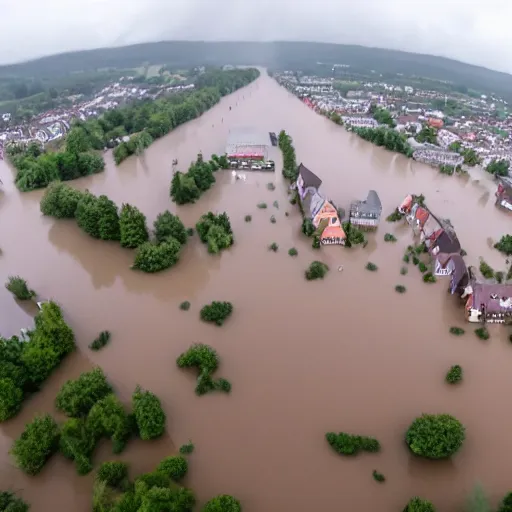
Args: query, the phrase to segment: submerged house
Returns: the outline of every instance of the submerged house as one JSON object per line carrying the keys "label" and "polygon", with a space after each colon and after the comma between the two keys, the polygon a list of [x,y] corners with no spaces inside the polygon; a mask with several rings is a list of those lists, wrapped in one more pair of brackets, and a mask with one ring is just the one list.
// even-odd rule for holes
{"label": "submerged house", "polygon": [[465,264],[464,260],[460,254],[455,253],[453,254],[440,254],[435,258],[434,272],[436,276],[450,276],[450,285],[449,290],[451,294],[455,294],[462,295],[469,283],[470,279],[469,272]]}
{"label": "submerged house", "polygon": [[296,188],[298,192],[300,199],[303,200],[308,193],[312,193],[317,192],[321,185],[322,181],[319,177],[307,168],[301,163],[298,168],[298,176],[296,184]]}
{"label": "submerged house", "polygon": [[375,190],[370,190],[365,200],[355,201],[351,203],[349,216],[351,224],[363,229],[371,230],[377,228],[380,221],[382,210],[382,205],[379,197]]}
{"label": "submerged house", "polygon": [[496,196],[496,200],[495,205],[501,208],[508,210],[512,210],[512,179],[508,177],[500,177],[497,190],[495,194]]}
{"label": "submerged house", "polygon": [[508,284],[496,284],[478,283],[475,278],[471,278],[470,282],[464,291],[462,298],[466,298],[465,311],[466,309],[466,318],[469,322],[480,323],[504,323],[508,324],[512,323],[512,285]]}

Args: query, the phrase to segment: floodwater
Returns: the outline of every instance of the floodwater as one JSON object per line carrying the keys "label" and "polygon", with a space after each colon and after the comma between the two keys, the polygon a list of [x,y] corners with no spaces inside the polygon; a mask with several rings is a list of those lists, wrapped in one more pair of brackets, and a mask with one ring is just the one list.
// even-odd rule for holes
{"label": "floodwater", "polygon": [[[28,478],[14,467],[7,451],[35,412],[55,412],[53,400],[62,382],[100,364],[124,401],[128,401],[137,383],[160,396],[168,416],[168,435],[155,443],[132,440],[122,458],[130,462],[134,474],[153,469],[159,460],[190,439],[196,445],[185,484],[193,488],[202,502],[219,493],[233,494],[242,501],[245,512],[402,510],[409,498],[417,494],[433,501],[439,510],[457,510],[477,480],[483,484],[495,504],[509,489],[512,414],[507,406],[512,382],[512,347],[505,327],[492,327],[489,342],[479,341],[469,328],[465,336],[453,337],[447,331],[451,325],[464,326],[463,312],[447,291],[447,281],[426,285],[413,265],[406,276],[399,275],[404,248],[412,242],[411,229],[401,224],[382,224],[365,249],[328,247],[315,251],[300,233],[300,214],[288,203],[278,148],[269,149],[278,169],[275,174],[247,173],[247,182],[233,182],[229,171],[217,173],[217,183],[196,204],[178,207],[169,198],[172,159],[178,158],[182,171],[197,153],[222,153],[230,129],[238,125],[252,126],[266,132],[285,129],[293,136],[298,158],[322,178],[325,193],[346,210],[353,199],[366,197],[369,187],[378,190],[386,216],[409,193],[423,193],[434,213],[451,220],[467,253],[467,263],[477,265],[481,255],[495,268],[505,268],[505,261],[491,244],[508,231],[510,216],[494,208],[494,182],[476,170],[469,178],[443,176],[426,166],[368,144],[315,113],[264,74],[256,82],[226,98],[212,110],[152,145],[141,158],[131,158],[116,168],[108,153],[106,173],[74,182],[77,187],[137,205],[152,223],[159,212],[170,209],[191,227],[206,210],[228,211],[235,233],[236,245],[219,256],[210,256],[195,234],[185,249],[178,265],[164,273],[149,276],[129,269],[134,253],[114,243],[92,240],[72,222],[41,217],[39,210],[40,191],[20,195],[12,182],[12,172],[5,162],[0,164],[3,192],[0,196],[0,278],[5,281],[9,274],[21,274],[42,297],[58,300],[76,334],[79,351],[69,357],[15,419],[0,426],[1,487],[19,489],[35,512],[54,510],[90,511],[92,476],[78,477],[71,463],[56,455],[37,478]],[[410,421],[422,413],[452,413],[467,426],[467,438],[462,451],[449,462],[424,462],[411,457],[402,440]],[[194,341],[213,345],[221,356],[219,375],[232,381],[232,393],[195,397],[193,376],[176,368],[175,358]],[[331,451],[323,436],[328,431],[343,431],[378,437],[383,452],[344,459]],[[34,311],[18,304],[2,286],[0,290],[0,332],[8,336],[31,324]],[[230,300],[235,312],[222,329],[199,321],[199,308],[213,300]],[[313,259],[323,259],[332,269],[324,281],[306,282],[302,273]],[[111,345],[96,354],[86,348],[99,331],[112,331]],[[452,364],[461,364],[465,372],[463,384],[449,388],[443,378]],[[96,461],[111,459],[109,442],[99,448]],[[381,485],[372,480],[373,468],[385,474],[387,482]],[[386,230],[398,236],[395,245],[382,240]],[[379,265],[378,273],[364,270],[367,260]],[[408,293],[400,295],[394,291],[395,284],[405,284]],[[187,313],[177,307],[184,300],[192,301]],[[273,241],[280,245],[278,254],[266,249]],[[286,251],[296,246],[299,256],[291,259]],[[266,211],[255,208],[260,201],[269,203]],[[266,189],[269,180],[277,184],[275,192]],[[245,214],[252,214],[252,223],[244,223]]]}

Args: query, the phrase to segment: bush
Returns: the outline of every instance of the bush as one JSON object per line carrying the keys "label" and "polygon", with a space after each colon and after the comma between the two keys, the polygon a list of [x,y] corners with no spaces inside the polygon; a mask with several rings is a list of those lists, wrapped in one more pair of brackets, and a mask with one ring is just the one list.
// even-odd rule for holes
{"label": "bush", "polygon": [[273,206],[277,209],[279,209],[279,204],[277,200],[276,199],[273,203]]}
{"label": "bush", "polygon": [[279,248],[278,244],[276,242],[272,242],[274,243],[270,244],[268,248],[270,251],[277,252]]}
{"label": "bush", "polygon": [[180,242],[173,238],[168,238],[164,241],[157,245],[151,242],[145,242],[137,248],[133,268],[149,273],[159,272],[175,265],[179,259],[181,248]]}
{"label": "bush", "polygon": [[223,378],[220,378],[213,382],[214,388],[214,389],[228,393],[231,391],[231,384],[227,379]]}
{"label": "bush", "polygon": [[320,237],[319,236],[315,234],[312,238],[312,247],[315,249],[319,249],[321,245],[320,241]]}
{"label": "bush", "polygon": [[415,419],[409,428],[406,433],[406,442],[413,453],[419,456],[431,459],[438,459],[447,458],[456,453],[461,447],[465,438],[465,427],[455,418],[447,414],[440,414],[436,415],[424,414],[422,416]]}
{"label": "bush", "polygon": [[365,268],[370,271],[376,271],[378,270],[378,266],[375,264],[371,262],[368,262]]}
{"label": "bush", "polygon": [[17,386],[15,382],[9,378],[0,378],[0,422],[5,421],[15,416],[21,408],[23,400],[23,392],[21,388]]}
{"label": "bush", "polygon": [[170,194],[172,199],[176,204],[181,205],[189,203],[193,203],[201,196],[201,192],[197,186],[193,176],[178,171],[174,173],[171,183]]}
{"label": "bush", "polygon": [[26,280],[25,280],[19,276],[9,276],[8,281],[5,285],[6,289],[14,295],[17,299],[22,300],[29,300],[36,296],[36,292],[29,289]]}
{"label": "bush", "polygon": [[214,301],[209,305],[204,305],[200,312],[200,317],[202,321],[214,323],[220,327],[225,321],[232,313],[233,309],[233,305],[229,302]]}
{"label": "bush", "polygon": [[395,222],[399,221],[403,219],[404,215],[399,212],[397,208],[393,213],[389,215],[386,219],[387,222]]}
{"label": "bush", "polygon": [[43,215],[48,216],[52,216],[58,218],[74,218],[78,203],[81,198],[83,193],[59,181],[55,181],[48,186],[40,202],[40,210]]}
{"label": "bush", "polygon": [[28,512],[30,507],[20,498],[16,496],[13,492],[7,491],[0,491],[0,511],[5,512]]}
{"label": "bush", "polygon": [[148,241],[149,237],[146,225],[146,217],[134,206],[127,204],[123,204],[121,209],[120,220],[120,239],[122,247],[132,248],[136,248]]}
{"label": "bush", "polygon": [[396,285],[395,287],[395,291],[398,293],[402,294],[406,292],[406,287],[402,285]]}
{"label": "bush", "polygon": [[428,501],[418,497],[413,497],[409,502],[405,508],[403,512],[435,512],[435,508],[432,503]]}
{"label": "bush", "polygon": [[148,440],[160,437],[165,431],[166,415],[162,408],[160,401],[157,396],[149,391],[142,390],[138,385],[132,397],[133,409],[138,429],[141,439]]}
{"label": "bush", "polygon": [[495,272],[482,258],[480,261],[479,269],[484,278],[490,279],[494,279]]}
{"label": "bush", "polygon": [[194,445],[190,440],[189,442],[181,446],[179,450],[180,454],[191,454],[194,450]]}
{"label": "bush", "polygon": [[252,220],[252,216],[250,215],[246,215],[244,219],[246,223],[247,222],[251,222]]}
{"label": "bush", "polygon": [[403,257],[403,262],[408,263],[410,262],[410,256],[407,254],[406,253]]}
{"label": "bush", "polygon": [[189,237],[193,236],[194,232],[194,228],[187,228],[186,232],[187,232],[188,237]]}
{"label": "bush", "polygon": [[121,487],[123,483],[127,481],[128,475],[128,464],[124,462],[119,461],[103,462],[98,470],[96,477],[100,481],[111,487]]}
{"label": "bush", "polygon": [[303,233],[304,234],[308,237],[314,236],[313,235],[316,229],[311,219],[309,218],[304,218],[302,224],[301,229]]}
{"label": "bush", "polygon": [[272,223],[276,223],[276,219],[274,215],[273,214],[270,218],[270,222]]}
{"label": "bush", "polygon": [[431,273],[433,272],[428,272],[424,274],[423,275],[423,281],[426,283],[435,283],[436,281],[436,277]]}
{"label": "bush", "polygon": [[420,272],[425,273],[427,271],[427,267],[425,263],[421,261],[420,261],[418,265],[418,270],[419,268]]}
{"label": "bush", "polygon": [[327,265],[321,262],[317,261],[313,261],[305,272],[305,276],[307,280],[323,279],[327,273],[329,269]]}
{"label": "bush", "polygon": [[276,187],[275,187],[274,183],[270,182],[268,183],[267,184],[267,189],[271,191],[274,191]]}
{"label": "bush", "polygon": [[387,242],[395,242],[397,241],[396,237],[393,234],[387,233],[384,236],[384,241]]}
{"label": "bush", "polygon": [[186,474],[188,470],[188,465],[187,461],[184,457],[180,456],[171,456],[162,460],[158,466],[157,471],[167,476],[172,480],[176,482],[182,479]]}
{"label": "bush", "polygon": [[159,214],[154,223],[155,236],[158,243],[166,241],[170,238],[177,240],[183,246],[187,240],[187,231],[184,225],[178,216],[173,214],[166,210],[165,212]]}
{"label": "bush", "polygon": [[289,248],[288,254],[293,257],[298,255],[298,252],[296,248],[291,248],[290,250]]}
{"label": "bush", "polygon": [[452,334],[459,336],[464,334],[465,333],[464,329],[457,327],[451,327],[449,331]]}
{"label": "bush", "polygon": [[501,238],[494,246],[497,250],[507,255],[507,256],[512,255],[512,235],[505,235],[501,237]]}
{"label": "bush", "polygon": [[24,472],[29,475],[35,475],[40,472],[51,455],[57,451],[59,442],[59,427],[53,418],[48,414],[35,417],[33,421],[25,426],[25,429],[19,438],[15,440],[11,452],[15,459],[17,466]]}
{"label": "bush", "polygon": [[486,327],[482,327],[475,329],[475,333],[478,338],[485,341],[486,339],[487,341],[490,337],[490,335]]}
{"label": "bush", "polygon": [[497,512],[512,512],[512,491],[511,493],[507,493],[503,500],[500,504],[498,509]]}
{"label": "bush", "polygon": [[378,470],[373,470],[373,473],[372,473],[374,480],[381,483],[385,481],[385,476],[377,471]]}
{"label": "bush", "polygon": [[100,238],[99,226],[100,212],[98,198],[89,192],[87,190],[81,197],[77,205],[75,216],[78,226],[87,234],[95,238]]}
{"label": "bush", "polygon": [[61,453],[67,458],[74,461],[76,469],[78,474],[84,475],[91,471],[92,467],[91,457],[96,445],[97,440],[92,431],[88,428],[85,419],[72,418],[65,422],[62,428],[59,445]]}
{"label": "bush", "polygon": [[239,501],[232,496],[228,495],[220,495],[213,498],[206,503],[203,508],[201,512],[241,512],[242,509]]}
{"label": "bush", "polygon": [[206,214],[202,215],[195,227],[202,242],[207,244],[209,253],[218,254],[221,250],[229,248],[234,243],[233,234],[229,218],[225,212],[218,215],[209,212]]}
{"label": "bush", "polygon": [[418,257],[415,255],[412,256],[412,261],[414,265],[418,265],[420,261]]}
{"label": "bush", "polygon": [[55,404],[58,409],[64,412],[67,416],[74,417],[83,417],[87,415],[96,402],[112,393],[112,388],[108,382],[101,368],[96,368],[91,371],[83,373],[75,380],[68,380],[62,387],[57,395]]}
{"label": "bush", "polygon": [[343,229],[347,237],[347,241],[349,242],[348,246],[362,244],[365,242],[365,237],[363,232],[355,226],[348,221],[342,223]]}
{"label": "bush", "polygon": [[117,205],[105,195],[98,196],[96,203],[96,207],[98,214],[98,230],[99,238],[103,240],[109,240],[120,241],[120,220]]}
{"label": "bush", "polygon": [[184,311],[188,311],[190,309],[191,303],[189,301],[185,301],[181,303],[179,307],[180,307],[180,309]]}
{"label": "bush", "polygon": [[7,379],[12,381],[16,387],[23,389],[27,381],[27,377],[25,369],[22,365],[20,359],[21,354],[13,355],[13,359],[17,364],[14,363],[6,358],[11,358],[7,352],[11,343],[20,343],[9,340],[3,340],[0,336],[0,345],[4,349],[0,351],[0,379]]}
{"label": "bush", "polygon": [[99,350],[108,344],[110,340],[111,334],[109,331],[102,331],[99,335],[89,346],[90,349],[94,351],[98,351]]}
{"label": "bush", "polygon": [[356,435],[353,435],[341,432],[337,434],[330,432],[325,435],[325,437],[330,446],[338,453],[342,455],[357,455],[360,451],[377,452],[380,450],[380,443],[375,438]]}
{"label": "bush", "polygon": [[408,272],[408,271],[407,267],[403,266],[402,266],[400,270],[400,274],[402,275],[406,275]]}
{"label": "bush", "polygon": [[462,380],[463,372],[461,366],[457,365],[452,365],[446,376],[446,381],[451,384],[454,384]]}
{"label": "bush", "polygon": [[257,208],[261,209],[265,209],[267,208],[267,204],[265,202],[261,202],[257,204]]}

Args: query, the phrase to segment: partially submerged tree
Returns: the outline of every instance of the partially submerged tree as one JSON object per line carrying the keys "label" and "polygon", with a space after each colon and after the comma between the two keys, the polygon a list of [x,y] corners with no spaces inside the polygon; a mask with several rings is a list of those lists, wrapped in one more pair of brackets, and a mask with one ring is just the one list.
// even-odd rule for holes
{"label": "partially submerged tree", "polygon": [[164,212],[159,214],[154,223],[155,236],[158,243],[164,242],[169,238],[175,238],[180,244],[184,245],[187,241],[188,236],[187,231],[183,223],[178,216],[173,214],[167,210]]}
{"label": "partially submerged tree", "polygon": [[7,283],[5,285],[6,289],[12,293],[17,299],[22,300],[29,300],[36,296],[36,292],[29,289],[26,280],[18,276],[9,276]]}
{"label": "partially submerged tree", "polygon": [[52,216],[58,218],[74,218],[78,203],[84,192],[79,191],[60,181],[51,182],[46,190],[40,202],[40,210],[43,215],[48,216]]}
{"label": "partially submerged tree", "polygon": [[181,244],[175,239],[170,237],[158,245],[151,242],[146,242],[139,246],[136,253],[133,268],[149,273],[159,272],[168,268],[174,265],[178,262],[181,249]]}
{"label": "partially submerged tree", "polygon": [[225,321],[232,313],[233,309],[232,303],[228,302],[213,301],[212,303],[203,307],[200,312],[200,316],[202,321],[214,323],[220,327]]}
{"label": "partially submerged tree", "polygon": [[127,204],[123,204],[121,209],[120,220],[120,239],[122,247],[132,248],[136,248],[148,241],[149,237],[146,225],[146,216],[134,206]]}
{"label": "partially submerged tree", "polygon": [[137,386],[132,398],[133,409],[138,431],[141,439],[148,440],[160,437],[164,433],[165,429],[166,415],[157,396],[152,393]]}

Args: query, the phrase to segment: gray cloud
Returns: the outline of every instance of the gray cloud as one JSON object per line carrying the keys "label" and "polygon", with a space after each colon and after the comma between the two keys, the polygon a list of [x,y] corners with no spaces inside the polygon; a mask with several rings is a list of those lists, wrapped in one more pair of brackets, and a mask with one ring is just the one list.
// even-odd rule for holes
{"label": "gray cloud", "polygon": [[0,63],[9,63],[59,52],[170,39],[193,40],[245,40],[260,41],[283,40],[316,41],[365,45],[439,55],[512,73],[512,61],[509,57],[509,50],[512,46],[512,31],[508,30],[508,20],[512,18],[512,3],[505,0],[434,0],[420,3],[409,0],[207,0],[48,0],[40,2],[33,0],[0,0],[2,27],[0,34]]}

